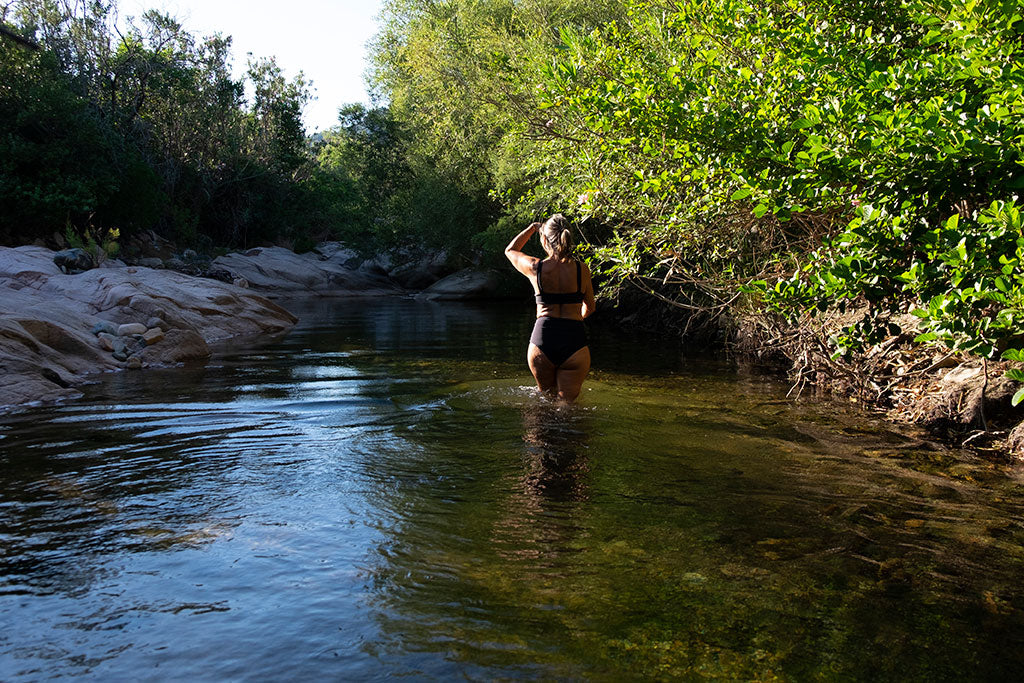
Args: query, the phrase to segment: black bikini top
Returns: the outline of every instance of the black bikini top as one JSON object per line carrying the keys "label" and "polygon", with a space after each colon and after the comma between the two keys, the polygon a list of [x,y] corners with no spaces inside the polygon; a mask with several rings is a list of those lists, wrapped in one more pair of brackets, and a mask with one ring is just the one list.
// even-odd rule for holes
{"label": "black bikini top", "polygon": [[543,261],[538,261],[536,268],[538,288],[540,292],[534,296],[537,304],[547,305],[560,304],[578,304],[583,303],[584,299],[581,284],[581,267],[579,261],[576,262],[577,274],[577,292],[562,293],[544,292],[541,280],[541,270]]}

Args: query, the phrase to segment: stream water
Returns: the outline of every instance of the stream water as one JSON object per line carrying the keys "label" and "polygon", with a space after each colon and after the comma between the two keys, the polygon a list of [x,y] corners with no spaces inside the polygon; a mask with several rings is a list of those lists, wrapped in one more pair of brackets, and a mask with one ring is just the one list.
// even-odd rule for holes
{"label": "stream water", "polygon": [[370,300],[295,304],[301,325],[280,339],[223,350],[204,366],[105,375],[80,400],[0,415],[0,680],[14,681],[78,675],[101,680],[361,680],[387,677],[497,679],[1019,680],[1024,651],[1024,471],[944,449],[839,403],[788,400],[785,385],[712,357],[682,354],[668,342],[593,329],[594,370],[578,406],[568,408],[537,398],[525,365],[530,309]]}

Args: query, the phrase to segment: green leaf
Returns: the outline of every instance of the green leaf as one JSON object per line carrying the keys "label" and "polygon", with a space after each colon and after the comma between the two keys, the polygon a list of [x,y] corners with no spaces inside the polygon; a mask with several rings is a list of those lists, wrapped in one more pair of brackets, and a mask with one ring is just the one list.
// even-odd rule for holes
{"label": "green leaf", "polygon": [[731,201],[737,201],[745,198],[751,195],[752,191],[750,188],[741,188],[733,193],[730,197]]}
{"label": "green leaf", "polygon": [[1021,401],[1024,401],[1024,388],[1020,388],[1014,395],[1011,400],[1011,403],[1014,407],[1021,403]]}

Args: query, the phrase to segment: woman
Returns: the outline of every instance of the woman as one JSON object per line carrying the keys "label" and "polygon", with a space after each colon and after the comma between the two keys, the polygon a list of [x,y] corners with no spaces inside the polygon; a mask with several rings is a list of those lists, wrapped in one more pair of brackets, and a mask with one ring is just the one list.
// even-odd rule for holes
{"label": "woman", "polygon": [[[555,213],[543,225],[535,222],[519,233],[505,249],[506,258],[533,284],[537,306],[537,318],[528,349],[528,363],[541,391],[555,393],[566,401],[573,401],[578,397],[584,380],[589,371],[591,359],[583,320],[595,311],[594,293],[589,268],[571,257],[572,241],[567,218]],[[540,233],[540,242],[548,257],[542,260],[523,253],[522,249],[535,232]]]}

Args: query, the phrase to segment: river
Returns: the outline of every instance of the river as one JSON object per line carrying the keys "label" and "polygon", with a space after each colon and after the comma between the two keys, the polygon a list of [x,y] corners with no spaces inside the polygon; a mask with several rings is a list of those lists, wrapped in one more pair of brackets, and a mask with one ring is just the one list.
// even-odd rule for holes
{"label": "river", "polygon": [[710,355],[682,352],[669,342],[600,328],[592,331],[594,370],[575,408],[539,399],[530,386],[524,351],[532,321],[527,307],[424,304],[399,299],[294,303],[301,324],[283,338],[222,350],[205,366],[103,375],[76,401],[0,415],[0,680],[13,681],[76,676],[105,680],[336,679],[508,679],[1017,680],[1024,654],[1024,470],[941,447],[840,402],[786,399],[787,385]]}

